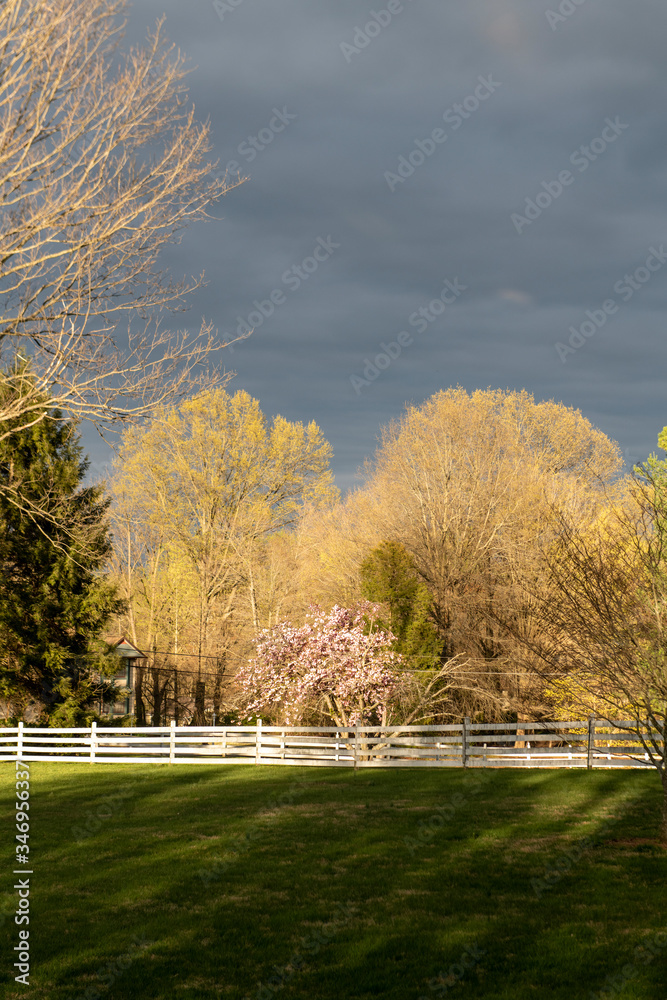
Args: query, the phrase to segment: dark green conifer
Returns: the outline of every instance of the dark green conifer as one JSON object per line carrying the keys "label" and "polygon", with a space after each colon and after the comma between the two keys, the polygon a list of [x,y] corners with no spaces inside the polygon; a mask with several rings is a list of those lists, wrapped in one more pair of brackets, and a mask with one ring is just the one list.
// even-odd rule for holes
{"label": "dark green conifer", "polygon": [[[54,725],[78,725],[92,716],[96,699],[110,687],[97,679],[98,674],[110,675],[118,665],[99,638],[112,615],[119,613],[123,605],[101,571],[111,548],[106,516],[109,504],[101,485],[83,485],[88,466],[75,425],[44,401],[44,410],[35,412],[32,426],[18,426],[0,442],[0,692],[13,707],[12,714],[19,718],[30,703],[40,707],[41,717]],[[3,397],[20,390],[21,381],[30,377],[24,368],[2,375],[0,393]],[[6,421],[1,432],[13,429]]]}
{"label": "dark green conifer", "polygon": [[439,665],[442,657],[443,645],[431,616],[431,598],[428,588],[419,578],[412,558],[403,546],[393,541],[384,541],[370,553],[361,566],[362,593],[366,599],[386,605],[388,613],[387,621],[380,623],[391,629],[398,639],[396,651],[400,653],[415,667],[429,669]]}

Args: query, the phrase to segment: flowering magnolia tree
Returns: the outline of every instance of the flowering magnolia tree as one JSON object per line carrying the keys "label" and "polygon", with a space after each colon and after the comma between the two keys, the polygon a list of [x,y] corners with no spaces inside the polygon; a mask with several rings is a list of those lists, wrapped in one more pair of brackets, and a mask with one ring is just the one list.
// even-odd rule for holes
{"label": "flowering magnolia tree", "polygon": [[315,607],[311,608],[308,622],[298,629],[286,622],[260,634],[256,641],[257,655],[237,675],[248,714],[264,714],[279,718],[288,725],[298,725],[307,716],[333,720],[336,726],[386,725],[389,701],[400,691],[402,679],[398,672],[403,663],[401,657],[391,649],[397,638],[390,632],[374,627],[381,608],[369,602],[360,602],[350,609],[335,607],[326,613]]}

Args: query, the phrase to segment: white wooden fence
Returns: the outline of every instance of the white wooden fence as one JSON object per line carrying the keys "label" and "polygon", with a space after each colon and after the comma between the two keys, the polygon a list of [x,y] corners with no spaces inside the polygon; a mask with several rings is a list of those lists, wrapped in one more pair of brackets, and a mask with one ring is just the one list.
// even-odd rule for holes
{"label": "white wooden fence", "polygon": [[[0,761],[46,761],[108,763],[241,763],[357,767],[559,767],[598,768],[651,766],[640,740],[628,732],[629,722],[601,723],[594,720],[545,723],[472,723],[467,719],[460,725],[338,728],[332,727],[277,727],[264,725],[229,727],[178,727],[172,722],[171,726],[151,728],[98,727],[94,722],[90,728],[40,728],[23,725],[0,728]],[[655,733],[656,742],[662,743],[662,735]]]}

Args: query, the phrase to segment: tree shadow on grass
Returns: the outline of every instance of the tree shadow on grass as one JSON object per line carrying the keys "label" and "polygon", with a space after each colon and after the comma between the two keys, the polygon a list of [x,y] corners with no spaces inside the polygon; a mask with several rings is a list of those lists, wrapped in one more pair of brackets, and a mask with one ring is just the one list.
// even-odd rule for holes
{"label": "tree shadow on grass", "polygon": [[[661,928],[665,856],[613,845],[629,838],[650,839],[657,831],[661,789],[652,776],[630,772],[492,771],[359,771],[226,765],[221,767],[140,767],[141,793],[75,851],[66,835],[74,813],[127,779],[120,767],[36,781],[35,829],[50,823],[42,845],[45,865],[39,878],[34,998],[66,999],[97,989],[101,998],[226,997],[293,1000],[385,997],[390,1000],[453,995],[519,1000],[537,995],[576,1000],[603,989],[606,975],[633,962],[636,968],[624,995],[657,1000],[664,953],[641,965],[632,950]],[[128,952],[134,937],[154,943],[137,951],[126,969],[108,986],[97,972]]]}

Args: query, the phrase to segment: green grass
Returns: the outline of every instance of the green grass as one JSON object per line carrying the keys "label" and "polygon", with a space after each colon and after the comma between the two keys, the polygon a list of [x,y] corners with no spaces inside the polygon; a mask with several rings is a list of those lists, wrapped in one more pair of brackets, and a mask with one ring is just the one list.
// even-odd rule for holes
{"label": "green grass", "polygon": [[[1,987],[5,997],[38,1000],[189,1000],[215,998],[303,1000],[433,1000],[442,996],[494,1000],[587,1000],[605,990],[606,976],[628,974],[618,1000],[667,1000],[667,933],[658,939],[657,955],[634,951],[667,930],[665,895],[667,855],[657,844],[661,788],[655,774],[632,772],[502,771],[360,771],[242,766],[110,766],[31,764],[31,988],[13,982],[12,953],[18,930],[8,912],[14,910],[12,823],[4,823],[0,847],[5,875],[0,897]],[[14,765],[0,765],[0,811],[12,820]],[[96,832],[81,840],[81,829],[100,810]]]}

